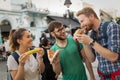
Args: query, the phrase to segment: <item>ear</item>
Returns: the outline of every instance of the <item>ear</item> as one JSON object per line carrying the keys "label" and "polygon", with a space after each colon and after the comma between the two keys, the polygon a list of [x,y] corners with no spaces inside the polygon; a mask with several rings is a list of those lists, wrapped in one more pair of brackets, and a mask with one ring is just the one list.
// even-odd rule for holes
{"label": "ear", "polygon": [[52,32],[50,33],[53,38],[54,36],[54,32]]}
{"label": "ear", "polygon": [[90,14],[89,17],[90,19],[94,19],[94,15],[92,14]]}
{"label": "ear", "polygon": [[21,41],[20,39],[19,39],[17,39],[17,43],[19,43],[20,45]]}

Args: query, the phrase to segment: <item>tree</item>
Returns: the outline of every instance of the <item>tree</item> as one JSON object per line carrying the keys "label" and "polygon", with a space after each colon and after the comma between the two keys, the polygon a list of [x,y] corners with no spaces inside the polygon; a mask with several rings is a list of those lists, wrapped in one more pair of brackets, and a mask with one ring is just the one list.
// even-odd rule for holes
{"label": "tree", "polygon": [[116,20],[116,24],[117,22],[120,26],[120,17],[117,17]]}

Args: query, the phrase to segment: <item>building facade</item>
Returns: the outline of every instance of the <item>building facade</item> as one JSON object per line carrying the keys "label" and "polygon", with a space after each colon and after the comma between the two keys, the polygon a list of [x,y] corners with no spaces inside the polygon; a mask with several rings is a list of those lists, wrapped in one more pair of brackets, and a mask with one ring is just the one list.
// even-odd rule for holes
{"label": "building facade", "polygon": [[46,17],[48,13],[48,11],[42,10],[42,12],[38,9],[36,8],[34,4],[32,4],[31,0],[0,0],[0,31],[2,39],[4,37],[8,37],[9,33],[10,30],[13,29],[21,28],[23,27],[29,30],[34,37],[33,45],[36,46],[38,46],[39,39],[41,36],[41,32],[45,30],[47,27]]}

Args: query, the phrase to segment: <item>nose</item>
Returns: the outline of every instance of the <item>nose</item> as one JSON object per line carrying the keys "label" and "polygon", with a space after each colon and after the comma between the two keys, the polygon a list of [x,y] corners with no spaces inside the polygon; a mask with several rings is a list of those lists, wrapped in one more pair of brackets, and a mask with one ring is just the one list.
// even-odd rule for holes
{"label": "nose", "polygon": [[85,28],[85,26],[82,22],[81,27],[81,28]]}
{"label": "nose", "polygon": [[82,24],[81,27],[81,28],[85,28],[83,29],[87,28],[87,25],[86,24]]}
{"label": "nose", "polygon": [[62,33],[65,33],[65,29],[62,29]]}

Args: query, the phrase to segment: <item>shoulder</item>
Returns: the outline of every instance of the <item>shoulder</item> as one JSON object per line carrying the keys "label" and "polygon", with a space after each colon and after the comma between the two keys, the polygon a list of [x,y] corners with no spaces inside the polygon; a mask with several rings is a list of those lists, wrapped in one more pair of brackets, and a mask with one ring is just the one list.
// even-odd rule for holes
{"label": "shoulder", "polygon": [[101,21],[100,30],[104,30],[102,31],[109,33],[116,31],[119,31],[120,29],[120,24],[119,26],[116,22],[110,21],[103,21],[102,23]]}
{"label": "shoulder", "polygon": [[67,37],[68,40],[73,40],[73,37]]}
{"label": "shoulder", "polygon": [[8,57],[7,63],[10,62],[15,61],[14,57],[11,55]]}
{"label": "shoulder", "polygon": [[15,60],[13,56],[11,54],[8,58],[7,63],[8,69],[11,70],[17,70],[18,64]]}
{"label": "shoulder", "polygon": [[8,58],[7,62],[13,60],[14,59],[12,55],[11,54]]}
{"label": "shoulder", "polygon": [[113,32],[111,33],[116,32],[120,32],[120,25],[118,25],[118,24],[114,22],[110,22],[107,27],[107,33],[109,33]]}
{"label": "shoulder", "polygon": [[58,49],[58,47],[56,43],[49,49],[54,51]]}
{"label": "shoulder", "polygon": [[67,42],[74,42],[76,41],[72,38],[74,37],[70,37],[66,39],[69,41]]}
{"label": "shoulder", "polygon": [[108,23],[107,28],[110,29],[120,28],[120,24],[119,26],[116,22],[110,21],[112,22],[103,22],[105,23],[103,24]]}

